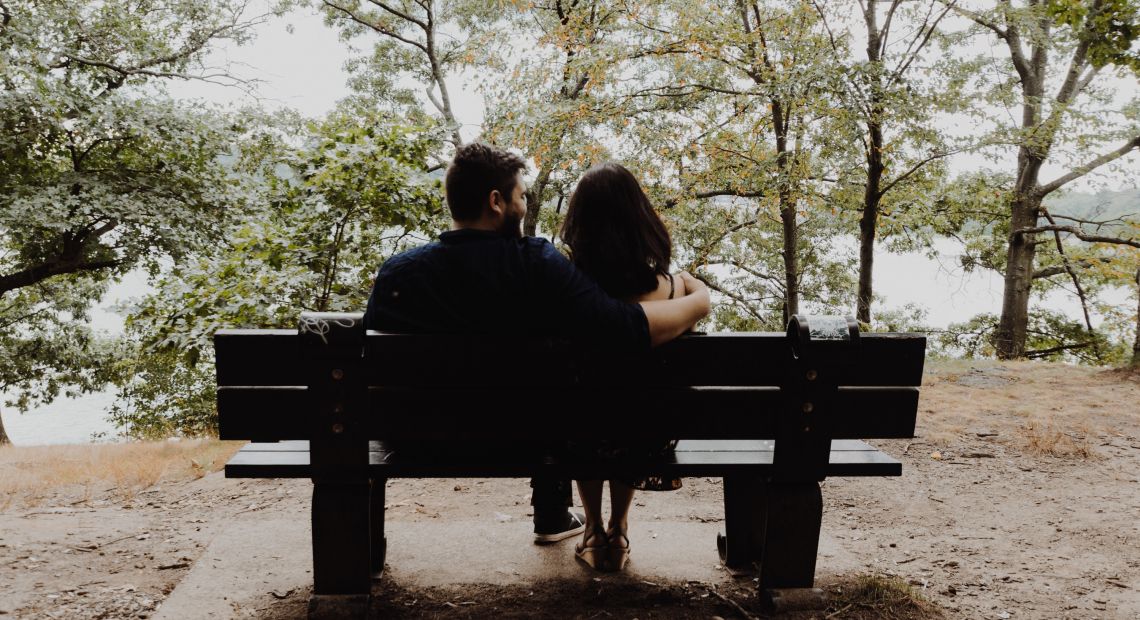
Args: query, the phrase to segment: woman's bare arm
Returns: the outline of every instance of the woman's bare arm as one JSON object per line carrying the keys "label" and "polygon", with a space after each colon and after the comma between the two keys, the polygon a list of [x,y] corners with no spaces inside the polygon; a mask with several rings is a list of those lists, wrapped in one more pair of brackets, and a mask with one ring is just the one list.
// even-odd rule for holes
{"label": "woman's bare arm", "polygon": [[670,300],[648,301],[640,302],[648,321],[652,347],[674,339],[690,329],[693,325],[708,314],[710,309],[710,301],[708,289],[704,284],[683,271],[679,276],[685,287],[686,292],[684,296]]}

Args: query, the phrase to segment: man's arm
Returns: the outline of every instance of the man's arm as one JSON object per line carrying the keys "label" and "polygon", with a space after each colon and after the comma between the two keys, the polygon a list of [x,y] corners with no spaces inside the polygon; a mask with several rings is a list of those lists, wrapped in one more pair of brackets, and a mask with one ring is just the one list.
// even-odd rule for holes
{"label": "man's arm", "polygon": [[684,284],[687,295],[676,299],[640,302],[649,326],[651,346],[657,346],[674,339],[688,330],[698,321],[706,316],[710,310],[710,300],[707,285],[683,271],[679,276]]}

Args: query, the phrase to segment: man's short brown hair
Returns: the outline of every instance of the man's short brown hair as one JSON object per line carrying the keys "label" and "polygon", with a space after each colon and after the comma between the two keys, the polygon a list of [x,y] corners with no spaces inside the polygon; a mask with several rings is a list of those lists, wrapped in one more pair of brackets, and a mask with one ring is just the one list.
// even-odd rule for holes
{"label": "man's short brown hair", "polygon": [[491,145],[477,142],[462,146],[458,149],[447,171],[444,184],[446,200],[454,221],[466,222],[476,220],[481,216],[483,208],[491,191],[498,190],[506,201],[510,200],[515,187],[517,174],[526,169],[526,163],[519,156]]}

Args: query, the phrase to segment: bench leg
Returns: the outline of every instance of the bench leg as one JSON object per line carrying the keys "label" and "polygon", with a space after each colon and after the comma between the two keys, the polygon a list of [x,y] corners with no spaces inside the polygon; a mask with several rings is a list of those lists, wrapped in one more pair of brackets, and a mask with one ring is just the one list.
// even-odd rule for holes
{"label": "bench leg", "polygon": [[767,516],[763,534],[762,552],[760,556],[760,588],[809,588],[813,586],[822,515],[822,497],[818,482],[784,484],[774,483],[767,485],[766,493],[757,495],[762,499],[763,506],[762,511]]}
{"label": "bench leg", "polygon": [[765,482],[759,478],[747,476],[730,476],[723,479],[725,514],[725,534],[718,537],[718,546],[723,564],[735,574],[751,571],[759,564],[761,588],[810,588],[813,584],[822,514],[822,498],[818,482],[783,484]]}
{"label": "bench leg", "polygon": [[754,569],[754,563],[760,561],[766,516],[762,511],[763,505],[759,498],[765,491],[763,481],[751,476],[730,476],[723,479],[723,489],[725,520],[725,534],[718,536],[718,548],[723,564],[734,573],[747,572]]}
{"label": "bench leg", "polygon": [[378,579],[382,576],[386,554],[385,519],[385,500],[386,478],[375,478],[370,480],[369,512],[370,544],[370,561],[371,575],[373,579]]}
{"label": "bench leg", "polygon": [[[369,496],[370,485],[367,480],[356,482],[327,482],[315,481],[312,504],[312,523],[314,574],[314,598],[310,606],[311,613],[316,603],[327,602],[331,608],[337,602],[349,603],[349,607],[357,606],[363,600],[362,617],[367,608],[367,599],[370,591]],[[327,595],[336,595],[335,600]]]}

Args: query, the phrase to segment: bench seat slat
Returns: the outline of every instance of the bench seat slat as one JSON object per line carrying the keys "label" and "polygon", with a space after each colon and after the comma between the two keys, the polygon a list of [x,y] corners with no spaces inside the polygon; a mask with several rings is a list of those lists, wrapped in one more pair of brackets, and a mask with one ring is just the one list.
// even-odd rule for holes
{"label": "bench seat slat", "polygon": [[[710,385],[735,386],[765,385],[782,379],[788,357],[788,343],[783,333],[728,333],[684,336],[644,354],[583,352],[566,341],[445,334],[395,334],[368,332],[363,359],[371,378],[389,385],[543,386],[549,387],[571,386],[584,383],[660,386]],[[258,330],[228,329],[215,333],[217,382],[221,386],[258,385],[301,385],[307,382],[296,330]],[[881,385],[920,386],[925,346],[925,335],[867,333],[860,336],[859,363],[841,368],[840,384],[868,386]],[[503,367],[512,367],[512,373],[500,372]]]}
{"label": "bench seat slat", "polygon": [[[611,463],[596,465],[581,463],[542,463],[520,459],[497,460],[493,457],[453,457],[449,459],[438,457],[419,460],[395,457],[385,450],[372,450],[370,454],[369,476],[390,478],[409,477],[528,477],[539,475],[574,478],[581,478],[614,473],[615,465]],[[684,477],[703,476],[719,477],[736,473],[757,473],[771,467],[773,453],[770,442],[756,442],[762,450],[744,450],[735,442],[729,442],[725,450],[713,450],[709,442],[698,443],[681,441],[676,453],[651,466],[654,473]],[[304,478],[313,476],[307,449],[301,449],[301,442],[290,442],[276,450],[264,449],[271,444],[251,444],[238,452],[225,467],[226,477],[235,478],[285,477]],[[827,474],[831,476],[897,476],[902,474],[899,461],[863,442],[834,442]]]}
{"label": "bench seat slat", "polygon": [[[715,388],[636,390],[569,390],[555,398],[542,389],[467,389],[435,390],[382,388],[369,390],[369,414],[362,417],[365,432],[370,438],[427,439],[449,438],[530,440],[554,436],[566,438],[591,438],[597,430],[576,425],[566,426],[560,421],[589,410],[596,415],[608,415],[607,428],[616,437],[645,437],[645,416],[650,415],[665,438],[713,439],[734,438],[761,439],[774,438],[776,417],[783,407],[779,390],[772,388]],[[221,439],[286,440],[307,438],[315,427],[304,387],[241,387],[231,386],[218,388]],[[913,436],[919,396],[917,388],[841,388],[831,435],[837,439],[905,438]],[[494,418],[481,412],[494,412]]]}
{"label": "bench seat slat", "polygon": [[[769,451],[773,450],[774,440],[769,439],[739,440],[728,439],[712,440],[687,439],[680,441],[677,450],[688,452],[715,451]],[[309,440],[289,440],[276,442],[252,442],[242,448],[242,452],[276,452],[309,451]],[[861,440],[844,439],[832,441],[832,452],[853,451],[875,451],[876,448]],[[381,442],[370,442],[372,451],[384,451]]]}

